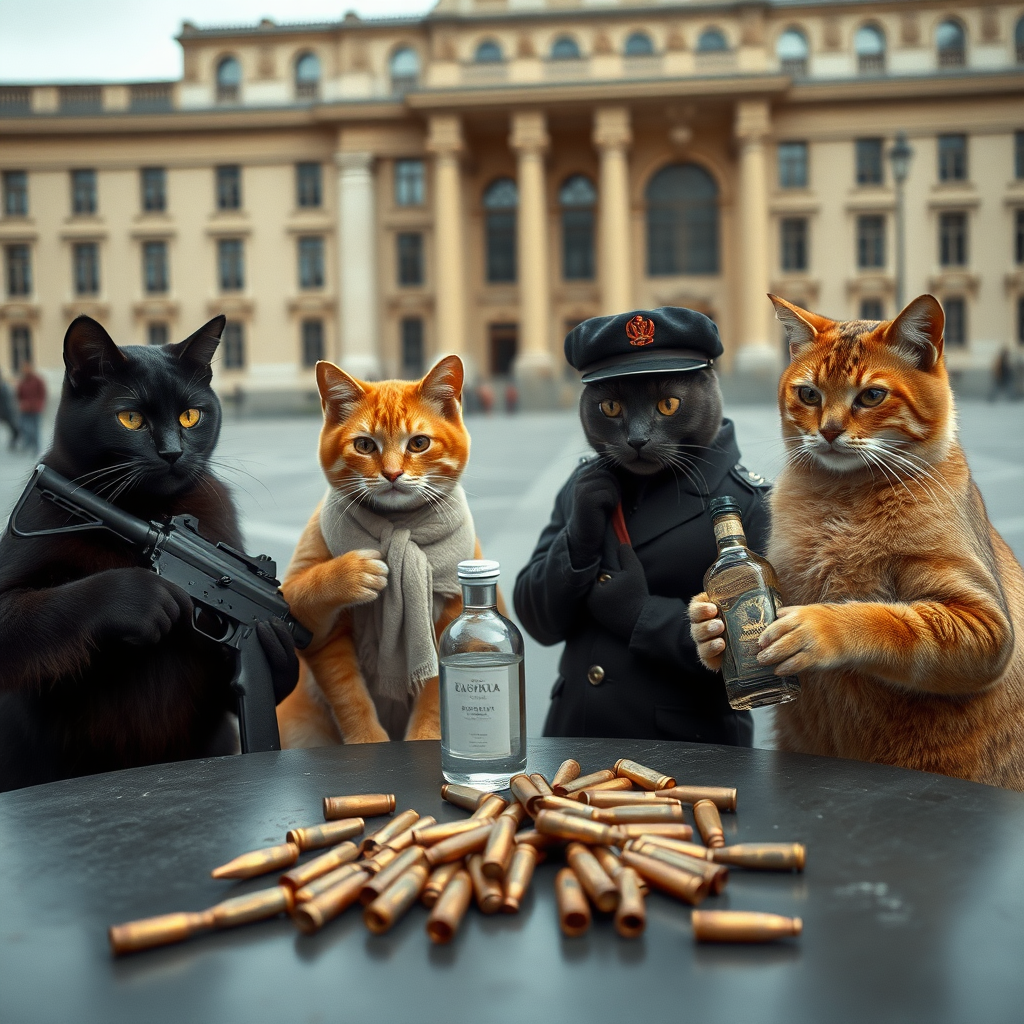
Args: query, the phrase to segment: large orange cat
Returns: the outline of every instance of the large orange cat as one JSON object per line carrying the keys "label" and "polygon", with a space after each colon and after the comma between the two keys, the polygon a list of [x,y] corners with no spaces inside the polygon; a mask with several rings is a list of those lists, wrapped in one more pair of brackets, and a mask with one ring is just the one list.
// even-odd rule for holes
{"label": "large orange cat", "polygon": [[[793,356],[779,383],[779,403],[788,461],[773,490],[771,535],[767,555],[777,569],[786,608],[763,635],[760,659],[782,675],[798,673],[802,686],[800,698],[775,710],[776,739],[782,749],[886,763],[1024,790],[1024,639],[1024,594],[1024,571],[990,521],[957,439],[954,404],[943,359],[943,314],[939,303],[927,294],[913,300],[893,322],[834,322],[772,296]],[[722,646],[714,605],[691,605],[692,632],[707,666],[718,668]]]}
{"label": "large orange cat", "polygon": [[330,487],[301,536],[281,588],[295,616],[314,632],[314,640],[301,655],[303,670],[298,687],[278,708],[283,747],[440,738],[436,639],[463,607],[455,570],[459,561],[479,556],[472,519],[459,480],[469,458],[469,437],[461,417],[462,363],[455,355],[441,360],[420,382],[360,382],[329,362],[318,362],[316,373],[324,414],[318,457]]}

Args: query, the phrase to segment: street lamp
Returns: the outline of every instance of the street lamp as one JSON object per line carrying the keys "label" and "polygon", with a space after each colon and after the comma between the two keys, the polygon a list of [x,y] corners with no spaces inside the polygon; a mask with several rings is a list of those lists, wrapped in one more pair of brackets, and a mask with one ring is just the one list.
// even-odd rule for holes
{"label": "street lamp", "polygon": [[896,314],[902,310],[904,303],[905,277],[905,224],[904,201],[904,184],[908,175],[910,162],[914,152],[907,142],[905,133],[901,131],[897,134],[895,143],[888,154],[896,190]]}

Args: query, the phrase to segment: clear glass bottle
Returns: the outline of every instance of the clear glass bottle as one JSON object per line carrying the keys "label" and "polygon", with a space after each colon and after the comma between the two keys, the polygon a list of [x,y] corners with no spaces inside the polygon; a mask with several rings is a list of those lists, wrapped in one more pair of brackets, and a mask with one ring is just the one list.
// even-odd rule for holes
{"label": "clear glass bottle", "polygon": [[527,756],[524,655],[523,637],[515,625],[497,611],[497,583],[501,566],[494,560],[474,560],[459,562],[458,573],[463,592],[464,612],[447,627],[439,641],[442,773],[447,781],[493,791],[506,788],[512,775],[525,771]]}
{"label": "clear glass bottle", "polygon": [[800,686],[798,678],[776,676],[772,667],[759,664],[757,660],[759,638],[766,627],[775,620],[782,603],[775,570],[767,560],[748,549],[742,523],[741,508],[734,497],[715,497],[709,502],[719,556],[705,574],[704,587],[711,601],[717,605],[725,626],[725,649],[721,666],[729,703],[735,709],[742,710],[791,701],[799,695]]}

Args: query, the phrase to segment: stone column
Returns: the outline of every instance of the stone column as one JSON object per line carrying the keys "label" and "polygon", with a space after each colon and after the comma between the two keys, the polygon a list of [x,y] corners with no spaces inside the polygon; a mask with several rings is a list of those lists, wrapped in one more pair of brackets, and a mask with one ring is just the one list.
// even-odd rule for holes
{"label": "stone column", "polygon": [[630,251],[631,247],[628,148],[631,142],[630,110],[624,107],[597,108],[594,115],[593,142],[598,151],[600,160],[598,245],[598,267],[601,286],[601,311],[605,314],[616,314],[633,308],[633,269]]}
{"label": "stone column", "polygon": [[769,290],[769,244],[767,158],[765,142],[770,130],[770,107],[766,100],[744,100],[736,104],[734,131],[739,147],[739,214],[737,226],[736,249],[739,254],[739,350],[736,355],[735,368],[740,371],[773,372],[779,368],[780,356],[778,346],[772,343],[772,306],[766,295]]}
{"label": "stone column", "polygon": [[549,339],[550,299],[548,265],[547,208],[545,186],[544,155],[549,143],[544,113],[540,112],[521,112],[513,115],[509,143],[517,157],[517,179],[519,198],[517,222],[517,260],[520,307],[519,351],[516,362],[516,376],[535,377],[550,376],[553,364]]}
{"label": "stone column", "polygon": [[379,379],[381,369],[379,354],[378,327],[380,314],[377,293],[373,157],[370,153],[341,151],[334,154],[338,170],[338,259],[340,363],[343,369],[360,379]]}

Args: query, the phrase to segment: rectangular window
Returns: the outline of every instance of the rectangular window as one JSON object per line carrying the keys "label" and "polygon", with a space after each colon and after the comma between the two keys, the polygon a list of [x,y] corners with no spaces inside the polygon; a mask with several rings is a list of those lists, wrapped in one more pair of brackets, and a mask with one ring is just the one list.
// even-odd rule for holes
{"label": "rectangular window", "polygon": [[158,346],[164,345],[168,343],[168,327],[166,323],[158,322],[148,323],[147,332],[147,340],[149,345]]}
{"label": "rectangular window", "polygon": [[245,348],[244,327],[242,323],[230,321],[225,324],[222,339],[223,364],[225,369],[242,369],[245,365]]}
{"label": "rectangular window", "polygon": [[1019,296],[1017,306],[1017,340],[1020,345],[1024,345],[1024,296]]}
{"label": "rectangular window", "polygon": [[516,282],[516,211],[489,211],[486,215],[486,278],[489,283]]}
{"label": "rectangular window", "polygon": [[967,343],[966,302],[962,297],[945,298],[943,304],[945,315],[945,325],[944,336],[946,344],[953,347],[964,347]]}
{"label": "rectangular window", "polygon": [[402,375],[403,379],[417,379],[423,376],[424,370],[424,335],[422,319],[416,317],[404,318],[401,322],[401,337]]}
{"label": "rectangular window", "polygon": [[220,239],[218,243],[218,266],[220,287],[222,291],[235,291],[242,290],[245,286],[243,241],[239,239]]}
{"label": "rectangular window", "polygon": [[302,365],[307,368],[312,367],[319,361],[324,359],[324,328],[323,321],[318,319],[308,319],[302,321],[301,330],[302,354]]}
{"label": "rectangular window", "polygon": [[939,223],[939,247],[940,265],[945,267],[956,266],[966,266],[968,259],[967,214],[962,212],[949,212],[940,214]]}
{"label": "rectangular window", "polygon": [[1024,264],[1024,209],[1017,209],[1015,215],[1015,259],[1017,264]]}
{"label": "rectangular window", "polygon": [[27,173],[23,171],[4,171],[3,176],[3,211],[6,216],[26,216],[28,211]]}
{"label": "rectangular window", "polygon": [[163,212],[166,208],[166,173],[164,168],[156,167],[142,168],[141,175],[142,199],[142,209],[146,212]]}
{"label": "rectangular window", "polygon": [[781,266],[784,271],[806,271],[808,267],[808,222],[806,218],[784,218],[781,222]]}
{"label": "rectangular window", "polygon": [[883,140],[879,138],[864,138],[856,140],[856,184],[863,185],[883,184],[884,180],[883,161]]}
{"label": "rectangular window", "polygon": [[21,372],[24,365],[30,365],[34,362],[33,355],[31,329],[26,325],[16,325],[11,328],[10,340],[11,354],[11,364],[13,372],[17,374]]}
{"label": "rectangular window", "polygon": [[967,136],[963,134],[939,135],[938,142],[938,149],[939,163],[938,172],[940,181],[965,181],[968,177],[967,146]]}
{"label": "rectangular window", "polygon": [[96,214],[97,206],[96,183],[96,171],[91,169],[81,169],[71,171],[72,197],[72,213],[78,215]]}
{"label": "rectangular window", "polygon": [[166,241],[148,241],[143,243],[143,271],[144,289],[149,294],[157,294],[166,292],[168,288],[168,266]]}
{"label": "rectangular window", "polygon": [[423,237],[421,233],[415,232],[402,232],[397,234],[397,242],[398,284],[404,286],[411,286],[422,285],[424,281],[423,250]]}
{"label": "rectangular window", "polygon": [[317,163],[297,163],[296,168],[296,179],[297,205],[301,208],[319,208],[322,204],[322,178],[321,165]]}
{"label": "rectangular window", "polygon": [[298,238],[299,288],[307,289],[322,288],[324,283],[324,251],[323,238],[319,236],[311,236]]}
{"label": "rectangular window", "polygon": [[778,174],[780,188],[805,188],[808,184],[808,147],[806,142],[783,142],[778,145]]}
{"label": "rectangular window", "polygon": [[12,297],[30,295],[32,290],[31,265],[31,258],[30,247],[26,244],[16,244],[5,247],[6,265],[6,274],[7,296]]}
{"label": "rectangular window", "polygon": [[860,307],[860,319],[870,321],[880,321],[884,319],[884,307],[882,299],[877,297],[866,297],[861,300]]}
{"label": "rectangular window", "polygon": [[73,245],[73,262],[75,291],[77,295],[94,295],[99,293],[99,253],[98,244],[94,242],[84,242]]}
{"label": "rectangular window", "polygon": [[857,217],[857,264],[860,269],[884,268],[886,264],[885,253],[885,234],[886,220],[884,216],[878,215],[866,215]]}
{"label": "rectangular window", "polygon": [[594,245],[594,209],[566,207],[562,212],[563,254],[563,279],[568,280],[593,280],[595,276]]}
{"label": "rectangular window", "polygon": [[1015,178],[1018,180],[1024,180],[1024,131],[1015,131],[1014,152],[1014,162]]}
{"label": "rectangular window", "polygon": [[425,172],[423,160],[415,159],[404,159],[395,161],[395,203],[399,206],[422,206],[425,201]]}
{"label": "rectangular window", "polygon": [[221,210],[233,210],[241,208],[241,174],[239,165],[221,165],[216,168],[216,192],[217,208]]}

